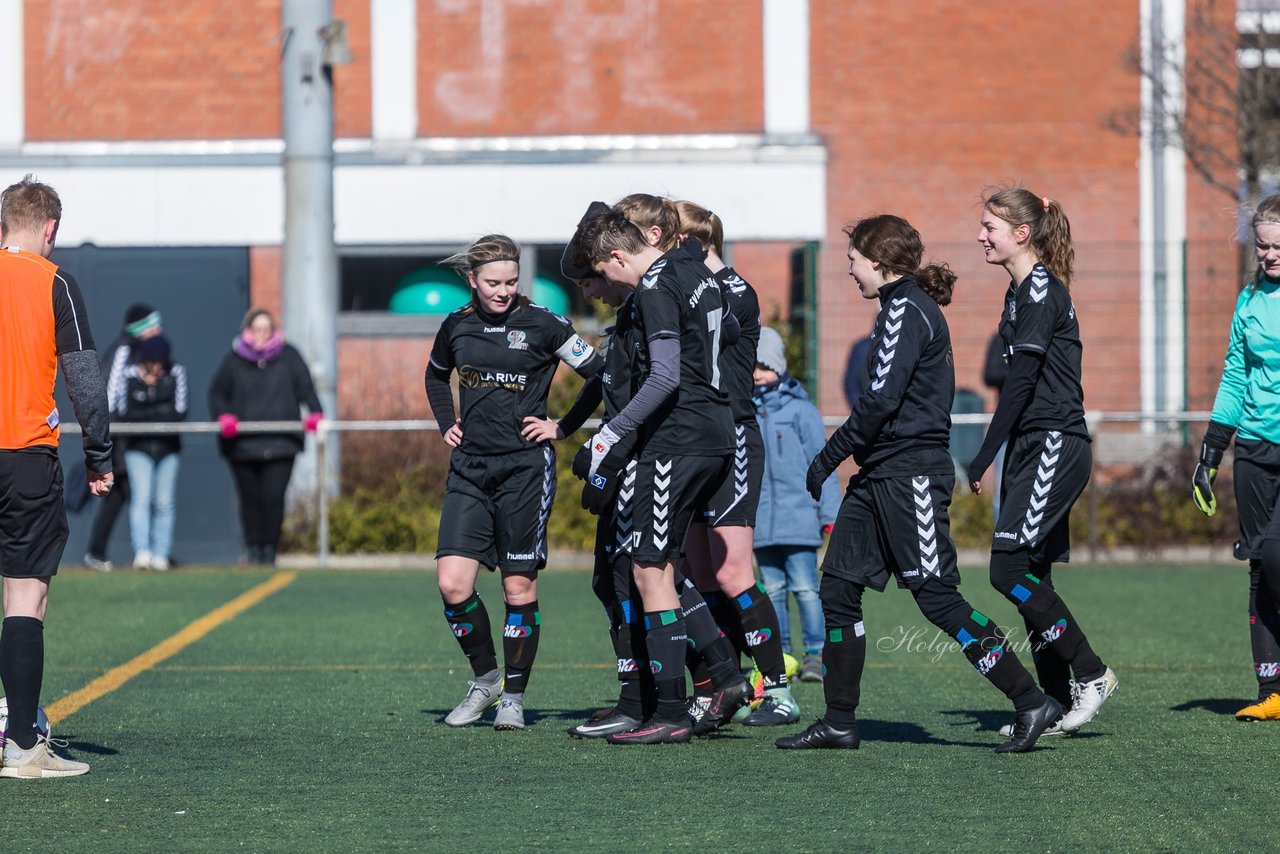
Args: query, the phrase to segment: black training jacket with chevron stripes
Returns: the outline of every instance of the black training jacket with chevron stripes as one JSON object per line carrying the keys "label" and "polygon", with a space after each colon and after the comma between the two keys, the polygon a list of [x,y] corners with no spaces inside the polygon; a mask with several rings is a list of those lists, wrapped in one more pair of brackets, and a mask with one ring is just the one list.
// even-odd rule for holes
{"label": "black training jacket with chevron stripes", "polygon": [[914,277],[908,276],[883,286],[879,294],[881,305],[872,333],[866,392],[858,399],[847,421],[836,430],[821,453],[830,470],[851,455],[868,477],[880,477],[950,473],[954,469],[948,451],[955,378],[949,328],[939,306],[919,286]]}

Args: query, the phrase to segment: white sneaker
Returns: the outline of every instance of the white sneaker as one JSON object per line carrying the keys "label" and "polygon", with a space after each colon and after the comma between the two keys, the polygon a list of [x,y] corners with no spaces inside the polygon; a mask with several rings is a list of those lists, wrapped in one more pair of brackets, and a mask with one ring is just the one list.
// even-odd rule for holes
{"label": "white sneaker", "polygon": [[503,694],[500,703],[494,722],[494,729],[499,731],[510,730],[521,730],[525,728],[525,724],[523,712],[523,695],[517,695]]}
{"label": "white sneaker", "polygon": [[141,549],[134,554],[133,567],[139,569],[150,569],[154,558],[151,552],[146,549]]}
{"label": "white sneaker", "polygon": [[479,720],[488,709],[499,704],[503,682],[501,670],[497,669],[477,680],[471,680],[465,698],[444,718],[447,725],[457,727],[469,725]]}
{"label": "white sneaker", "polygon": [[1073,733],[1090,721],[1098,714],[1104,702],[1114,693],[1118,686],[1118,678],[1109,666],[1101,676],[1086,683],[1073,682],[1074,701],[1070,710],[1065,713],[1059,725],[1068,733]]}
{"label": "white sneaker", "polygon": [[114,567],[113,563],[109,560],[95,557],[91,554],[86,553],[84,557],[84,565],[89,568],[101,572],[111,572]]}
{"label": "white sneaker", "polygon": [[63,758],[52,752],[51,745],[66,747],[66,741],[54,741],[41,735],[34,746],[28,750],[22,750],[12,739],[6,742],[0,763],[0,777],[22,779],[31,779],[76,776],[89,772],[89,764]]}
{"label": "white sneaker", "polygon": [[153,555],[149,567],[151,570],[158,571],[168,571],[171,565],[169,559],[166,557],[158,555]]}

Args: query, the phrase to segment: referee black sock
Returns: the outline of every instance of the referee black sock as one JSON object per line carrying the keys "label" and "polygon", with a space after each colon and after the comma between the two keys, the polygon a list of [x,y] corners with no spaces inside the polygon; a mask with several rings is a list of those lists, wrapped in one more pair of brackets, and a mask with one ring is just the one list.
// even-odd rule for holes
{"label": "referee black sock", "polygon": [[537,600],[524,605],[508,605],[503,633],[504,664],[505,670],[503,693],[508,694],[521,694],[525,692],[530,673],[536,656],[540,633],[540,616]]}
{"label": "referee black sock", "polygon": [[772,602],[765,592],[762,584],[756,583],[732,599],[740,620],[746,645],[763,677],[765,688],[786,686],[788,682],[785,670],[781,634],[777,615]]}
{"label": "referee black sock", "polygon": [[13,616],[4,618],[0,633],[0,682],[3,686],[8,706],[7,737],[24,750],[30,750],[35,744],[38,737],[35,728],[38,703],[42,684],[44,659],[43,622],[33,617]]}
{"label": "referee black sock", "polygon": [[859,621],[851,626],[827,628],[827,638],[822,652],[825,671],[823,690],[827,708],[824,718],[832,727],[841,730],[849,730],[856,724],[855,711],[860,701],[860,681],[863,673],[867,645],[863,623]]}
{"label": "referee black sock", "polygon": [[444,614],[451,630],[468,660],[476,677],[482,677],[497,669],[496,652],[492,637],[490,620],[483,602],[474,590],[468,598],[457,604],[445,603]]}
{"label": "referee black sock", "polygon": [[717,591],[700,590],[702,595],[723,636],[730,645],[731,662],[735,668],[742,670],[741,660],[744,656],[751,657],[747,649],[738,610],[730,599]]}
{"label": "referee black sock", "polygon": [[686,689],[683,660],[688,638],[684,619],[676,609],[645,613],[646,643],[655,685],[656,701],[653,718],[665,722],[681,722],[687,720]]}
{"label": "referee black sock", "polygon": [[687,660],[690,665],[690,672],[695,685],[709,680],[714,689],[724,688],[740,674],[731,656],[729,644],[724,636],[703,595],[690,580],[684,579],[680,587],[680,604],[688,633],[690,648],[695,655]]}
{"label": "referee black sock", "polygon": [[1041,654],[1050,651],[1069,664],[1078,681],[1085,682],[1098,678],[1105,672],[1105,665],[1092,649],[1084,633],[1062,599],[1053,588],[1030,571],[1028,554],[1024,549],[1012,553],[992,552],[990,573],[993,586],[1016,606],[1033,633],[1030,639],[1032,643],[1042,644]]}

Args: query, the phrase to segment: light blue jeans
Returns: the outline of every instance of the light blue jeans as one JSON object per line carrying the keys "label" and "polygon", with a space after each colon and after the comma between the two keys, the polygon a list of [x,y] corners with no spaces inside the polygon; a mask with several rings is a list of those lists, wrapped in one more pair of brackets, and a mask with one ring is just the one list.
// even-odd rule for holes
{"label": "light blue jeans", "polygon": [[823,611],[818,592],[816,548],[808,546],[771,546],[754,549],[765,591],[773,603],[778,616],[783,649],[787,653],[791,653],[791,631],[789,623],[788,591],[795,596],[801,616],[802,639],[805,652],[820,651],[823,647],[825,635]]}
{"label": "light blue jeans", "polygon": [[131,490],[129,513],[131,540],[135,552],[146,550],[154,556],[168,559],[172,548],[175,516],[175,494],[180,455],[174,452],[157,461],[148,454],[138,451],[126,451],[125,458]]}

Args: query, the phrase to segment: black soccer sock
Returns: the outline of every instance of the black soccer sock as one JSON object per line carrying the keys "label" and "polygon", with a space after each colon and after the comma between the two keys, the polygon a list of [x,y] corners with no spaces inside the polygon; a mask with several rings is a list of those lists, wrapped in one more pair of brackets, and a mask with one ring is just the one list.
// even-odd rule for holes
{"label": "black soccer sock", "polygon": [[[1048,695],[1059,701],[1067,709],[1072,705],[1070,664],[1064,659],[1055,645],[1046,643],[1043,638],[1038,636],[1035,626],[1024,618],[1028,643],[1040,689]],[[1052,588],[1051,563],[1033,562],[1031,566],[1032,574],[1039,578],[1042,584]]]}
{"label": "black soccer sock", "polygon": [[863,622],[859,621],[853,625],[841,627],[828,627],[826,643],[823,648],[823,662],[825,670],[823,688],[826,705],[825,720],[835,729],[850,730],[856,723],[855,712],[860,700],[860,682],[864,668],[867,644]]}
{"label": "black soccer sock", "polygon": [[610,631],[617,662],[617,675],[620,685],[619,699],[616,708],[621,712],[637,719],[644,718],[643,696],[641,678],[642,668],[648,669],[647,655],[637,656],[637,642],[643,647],[643,632],[636,632],[637,625],[633,625],[630,599],[615,603],[612,614],[613,624]]}
{"label": "black soccer sock", "polygon": [[530,673],[536,657],[540,633],[541,618],[536,600],[528,604],[515,606],[508,605],[503,633],[504,665],[505,671],[503,692],[507,694],[521,694],[525,692]]}
{"label": "black soccer sock", "polygon": [[1267,559],[1272,546],[1280,541],[1266,540],[1263,545],[1263,560],[1250,560],[1250,596],[1249,601],[1250,639],[1259,691],[1258,696],[1260,700],[1280,691],[1280,617],[1272,590],[1280,590],[1280,584],[1273,586],[1265,569],[1270,569]]}
{"label": "black soccer sock", "polygon": [[1043,702],[1044,695],[1036,686],[1034,679],[1018,659],[1004,632],[992,620],[972,607],[955,588],[933,578],[912,592],[921,611],[931,623],[956,640],[965,656],[975,668],[1012,701],[1019,712],[1031,709]]}
{"label": "black soccer sock", "polygon": [[456,604],[445,603],[444,614],[451,630],[468,660],[476,677],[483,677],[497,668],[496,650],[492,638],[490,620],[483,602],[474,590],[466,600]]}
{"label": "black soccer sock", "polygon": [[684,619],[676,609],[645,613],[646,643],[654,680],[656,703],[652,718],[669,723],[681,722],[688,719],[683,659],[688,640]]}
{"label": "black soccer sock", "polygon": [[32,749],[37,739],[36,724],[38,703],[42,684],[44,657],[43,622],[33,617],[12,616],[4,618],[0,633],[0,682],[3,686],[8,706],[7,737],[24,750]]}
{"label": "black soccer sock", "polygon": [[1092,649],[1083,631],[1057,592],[1029,570],[1029,554],[1023,549],[1011,553],[993,552],[991,556],[990,579],[993,587],[1013,603],[1034,632],[1031,642],[1044,644],[1042,652],[1049,648],[1069,664],[1078,681],[1085,682],[1098,678],[1105,672],[1105,665]]}
{"label": "black soccer sock", "polygon": [[738,610],[730,599],[717,591],[700,590],[722,634],[730,646],[731,664],[741,672],[743,657],[751,657],[746,645]]}
{"label": "black soccer sock", "polygon": [[680,604],[688,633],[690,647],[695,657],[687,659],[695,686],[709,679],[713,689],[722,689],[739,676],[739,671],[732,657],[729,644],[711,611],[704,596],[691,581],[685,578],[680,586]]}
{"label": "black soccer sock", "polygon": [[777,615],[771,599],[767,595],[762,584],[756,583],[731,600],[738,612],[747,647],[763,677],[765,689],[786,686],[788,682],[785,670],[781,634]]}

